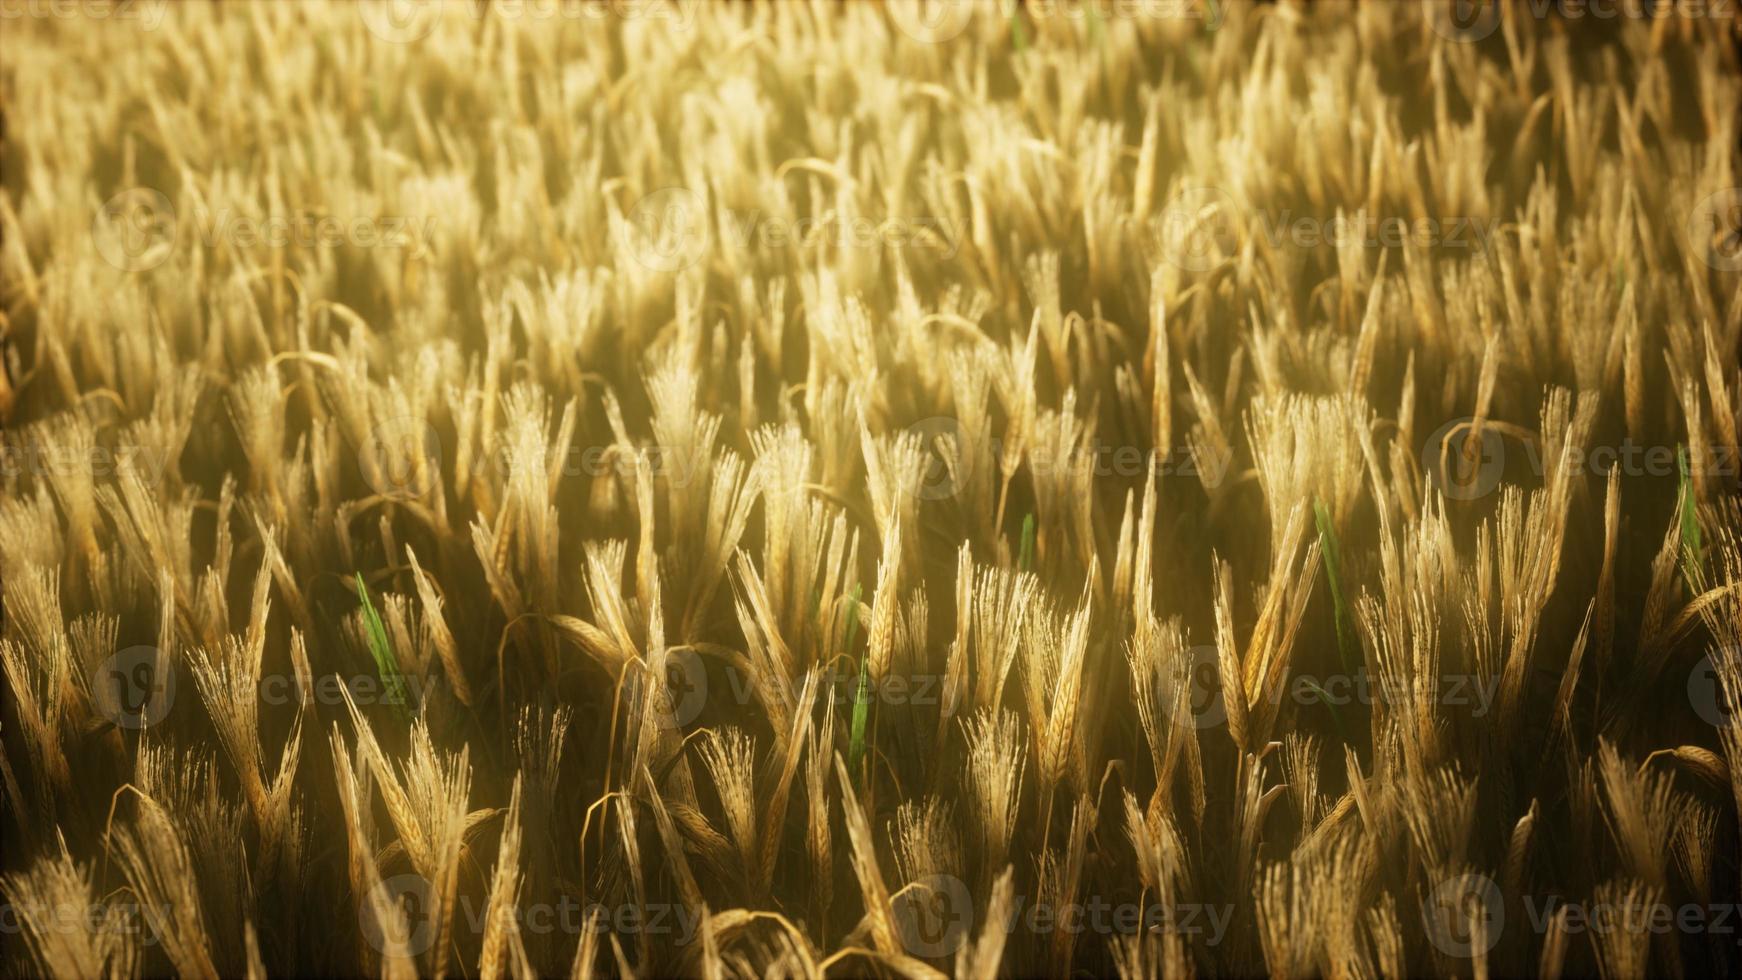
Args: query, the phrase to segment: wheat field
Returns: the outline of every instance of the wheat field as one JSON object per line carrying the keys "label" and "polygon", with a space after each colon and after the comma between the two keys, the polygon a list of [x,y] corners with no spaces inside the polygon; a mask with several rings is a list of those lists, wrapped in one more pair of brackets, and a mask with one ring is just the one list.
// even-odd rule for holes
{"label": "wheat field", "polygon": [[1237,0],[554,0],[329,2],[0,0],[0,654],[6,690],[0,718],[0,970],[20,976],[1277,976],[1731,976],[1742,964],[1742,424],[1742,39],[1731,0],[1248,3]]}

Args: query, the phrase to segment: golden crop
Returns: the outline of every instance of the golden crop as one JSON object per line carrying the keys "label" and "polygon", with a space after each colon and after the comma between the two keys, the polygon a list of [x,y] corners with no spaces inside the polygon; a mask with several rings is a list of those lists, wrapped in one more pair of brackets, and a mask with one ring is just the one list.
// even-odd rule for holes
{"label": "golden crop", "polygon": [[1742,535],[1737,459],[1742,428],[1742,34],[1722,1],[1249,3],[1230,0],[762,0],[388,0],[368,3],[1,0],[0,593],[3,963],[25,975],[1123,976],[1720,975],[1737,968],[1742,875]]}

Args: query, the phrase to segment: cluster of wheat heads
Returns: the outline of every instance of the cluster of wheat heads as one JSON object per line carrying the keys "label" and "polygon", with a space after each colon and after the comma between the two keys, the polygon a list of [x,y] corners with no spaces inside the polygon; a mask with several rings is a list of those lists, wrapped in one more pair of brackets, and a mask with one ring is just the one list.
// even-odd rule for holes
{"label": "cluster of wheat heads", "polygon": [[1437,3],[636,3],[11,3],[5,4],[1,528],[5,963],[47,975],[1122,975],[1698,975],[1737,967],[1741,791],[1742,511],[1734,495],[1742,400],[1736,34],[1720,2],[1579,18],[1527,2],[1451,16]]}

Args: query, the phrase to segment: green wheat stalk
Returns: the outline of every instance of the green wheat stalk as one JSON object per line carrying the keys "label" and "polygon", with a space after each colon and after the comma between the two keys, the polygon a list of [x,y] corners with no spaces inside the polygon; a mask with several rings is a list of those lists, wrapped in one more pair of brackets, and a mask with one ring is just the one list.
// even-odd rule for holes
{"label": "green wheat stalk", "polygon": [[1303,676],[1299,681],[1305,686],[1319,696],[1321,701],[1330,713],[1334,724],[1344,744],[1353,745],[1357,744],[1349,736],[1340,714],[1327,691],[1312,678]]}
{"label": "green wheat stalk", "polygon": [[362,575],[359,571],[355,576],[357,590],[364,614],[364,621],[369,649],[377,667],[379,676],[388,695],[387,700],[395,706],[396,711],[402,719],[410,721],[411,715],[406,686],[399,670],[383,624],[371,601]]}
{"label": "green wheat stalk", "polygon": [[[856,775],[859,771],[865,750],[865,738],[870,702],[868,691],[868,662],[865,654],[859,656],[858,681],[855,691],[850,733],[850,769]],[[847,616],[847,627],[845,649],[850,652],[856,639],[862,586],[856,583],[849,594],[850,604]]]}
{"label": "green wheat stalk", "polygon": [[1690,469],[1685,445],[1678,445],[1677,454],[1679,472],[1678,505],[1681,546],[1681,562],[1685,581],[1690,593],[1696,595],[1701,591],[1704,578],[1702,557],[1704,548],[1694,492],[1690,477]]}
{"label": "green wheat stalk", "polygon": [[1315,499],[1314,511],[1320,545],[1334,606],[1334,619],[1340,657],[1346,672],[1353,674],[1355,669],[1355,647],[1351,629],[1349,612],[1342,581],[1342,570],[1339,543],[1328,510],[1322,500]]}

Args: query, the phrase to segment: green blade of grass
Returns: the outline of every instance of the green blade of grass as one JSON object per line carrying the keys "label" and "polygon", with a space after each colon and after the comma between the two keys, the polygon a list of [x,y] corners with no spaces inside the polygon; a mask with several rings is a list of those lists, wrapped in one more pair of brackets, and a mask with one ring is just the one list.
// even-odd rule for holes
{"label": "green blade of grass", "polygon": [[362,575],[359,571],[355,576],[358,594],[361,601],[368,644],[389,702],[393,704],[401,718],[409,721],[412,715],[403,678],[399,670],[383,624],[371,601]]}
{"label": "green blade of grass", "polygon": [[1321,551],[1333,601],[1335,626],[1340,657],[1345,671],[1353,675],[1356,656],[1348,606],[1343,586],[1339,543],[1328,510],[1322,500],[1315,499],[1314,511]]}
{"label": "green blade of grass", "polygon": [[[868,690],[868,663],[865,655],[859,657],[858,680],[854,693],[853,713],[851,722],[849,755],[851,771],[857,776],[865,749],[865,737],[870,701]],[[856,639],[862,586],[856,583],[849,594],[850,604],[848,612],[845,650],[850,652]]]}
{"label": "green blade of grass", "polygon": [[1328,692],[1314,680],[1308,677],[1302,676],[1298,681],[1317,695],[1330,713],[1337,731],[1345,744],[1351,745],[1355,744],[1350,738],[1339,713]]}
{"label": "green blade of grass", "polygon": [[1678,445],[1677,455],[1679,471],[1678,506],[1681,561],[1685,581],[1690,594],[1697,595],[1703,591],[1703,542],[1685,445]]}
{"label": "green blade of grass", "polygon": [[1032,511],[1025,516],[1022,532],[1019,557],[1019,569],[1024,572],[1032,571],[1034,563],[1035,540],[1036,532],[1035,517]]}
{"label": "green blade of grass", "polygon": [[856,583],[849,592],[848,597],[851,603],[847,613],[847,628],[843,650],[850,653],[855,642],[859,619],[859,609],[862,593],[862,585]]}

